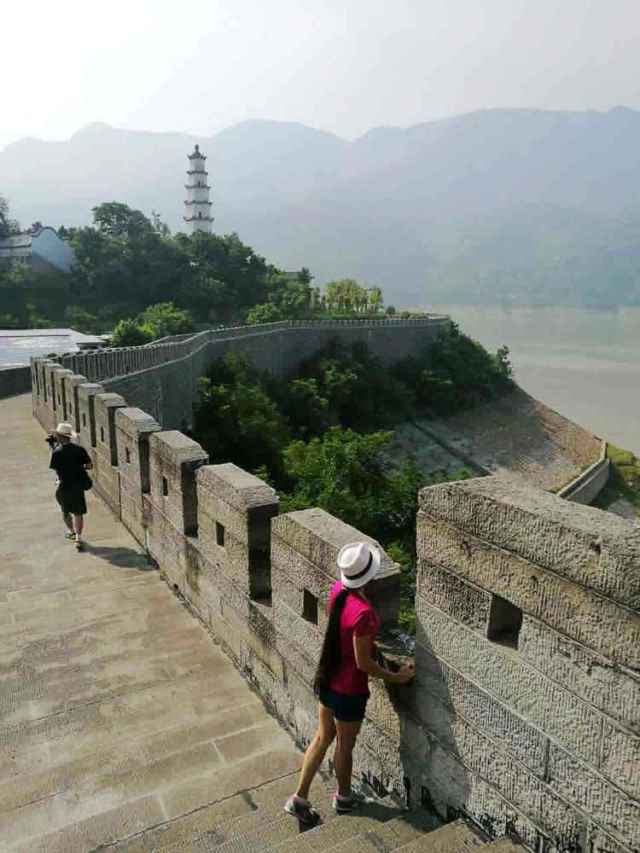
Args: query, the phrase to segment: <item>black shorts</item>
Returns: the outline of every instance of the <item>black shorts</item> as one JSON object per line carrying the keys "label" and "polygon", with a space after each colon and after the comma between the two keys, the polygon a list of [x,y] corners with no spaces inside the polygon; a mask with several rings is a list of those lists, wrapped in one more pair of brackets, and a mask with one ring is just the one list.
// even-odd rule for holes
{"label": "black shorts", "polygon": [[359,722],[364,719],[366,706],[369,694],[350,694],[340,693],[327,688],[322,688],[319,693],[319,699],[321,704],[333,711],[334,716],[337,720],[345,722]]}
{"label": "black shorts", "polygon": [[83,515],[87,513],[87,510],[84,489],[78,484],[66,485],[60,484],[56,491],[56,499],[60,506],[64,514]]}

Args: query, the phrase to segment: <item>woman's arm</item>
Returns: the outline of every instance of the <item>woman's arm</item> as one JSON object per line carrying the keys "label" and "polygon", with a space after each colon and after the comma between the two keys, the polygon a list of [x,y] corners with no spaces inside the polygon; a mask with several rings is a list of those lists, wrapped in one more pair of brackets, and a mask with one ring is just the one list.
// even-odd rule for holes
{"label": "woman's arm", "polygon": [[377,663],[373,657],[373,639],[371,635],[358,636],[354,634],[353,639],[353,644],[356,663],[358,669],[374,677],[382,679],[388,683],[401,684],[405,684],[413,678],[415,674],[413,664],[406,664],[397,672],[393,672],[384,668]]}

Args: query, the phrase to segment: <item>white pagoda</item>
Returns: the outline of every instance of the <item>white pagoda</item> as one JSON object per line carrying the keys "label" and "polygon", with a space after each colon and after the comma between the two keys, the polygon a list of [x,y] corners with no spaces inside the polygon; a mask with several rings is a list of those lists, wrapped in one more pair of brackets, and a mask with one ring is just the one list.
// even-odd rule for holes
{"label": "white pagoda", "polygon": [[187,198],[185,202],[185,213],[184,217],[187,233],[192,234],[198,232],[210,233],[213,220],[211,214],[210,187],[208,183],[208,174],[205,168],[206,157],[200,151],[197,143],[192,154],[188,155],[189,165],[187,172],[187,183],[184,187],[187,191]]}

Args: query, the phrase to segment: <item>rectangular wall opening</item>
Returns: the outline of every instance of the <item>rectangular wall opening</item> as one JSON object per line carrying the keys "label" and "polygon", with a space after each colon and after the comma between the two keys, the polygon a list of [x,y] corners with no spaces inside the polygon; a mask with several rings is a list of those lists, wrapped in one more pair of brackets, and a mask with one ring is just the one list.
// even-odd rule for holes
{"label": "rectangular wall opening", "polygon": [[169,493],[168,482],[167,478],[163,476],[162,479],[162,492],[163,496],[167,497]]}
{"label": "rectangular wall opening", "polygon": [[105,438],[104,428],[100,426],[100,440],[103,444],[105,440]]}
{"label": "rectangular wall opening", "polygon": [[86,413],[82,413],[82,425],[85,429],[87,425],[87,422]]}
{"label": "rectangular wall opening", "polygon": [[488,639],[494,642],[514,649],[518,648],[520,631],[522,626],[523,616],[522,610],[505,599],[494,594],[492,597],[487,635]]}
{"label": "rectangular wall opening", "polygon": [[140,467],[141,489],[143,494],[150,494],[150,459],[149,436],[145,435],[140,438],[138,446],[139,463]]}
{"label": "rectangular wall opening", "polygon": [[221,547],[224,547],[225,543],[225,529],[223,525],[217,522],[215,523],[216,539],[216,544]]}
{"label": "rectangular wall opening", "polygon": [[131,455],[129,447],[125,447],[125,456],[126,462],[130,464],[131,462]]}
{"label": "rectangular wall opening", "polygon": [[318,623],[318,598],[305,588],[303,594],[303,618],[310,623],[317,625]]}

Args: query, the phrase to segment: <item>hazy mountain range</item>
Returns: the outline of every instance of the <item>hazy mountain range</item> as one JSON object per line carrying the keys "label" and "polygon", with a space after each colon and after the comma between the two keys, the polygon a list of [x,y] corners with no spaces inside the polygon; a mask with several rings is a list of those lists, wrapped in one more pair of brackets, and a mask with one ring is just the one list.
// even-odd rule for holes
{"label": "hazy mountain range", "polygon": [[24,225],[38,220],[51,225],[88,223],[92,205],[109,200],[123,201],[148,213],[156,209],[172,229],[180,229],[187,156],[197,141],[208,158],[216,232],[237,231],[245,242],[285,269],[309,266],[319,282],[348,275],[383,286],[387,300],[403,306],[452,301],[578,304],[595,305],[640,304],[640,112],[618,107],[608,112],[483,111],[406,128],[378,127],[353,142],[298,124],[263,121],[246,122],[204,139],[185,134],[120,130],[103,124],[90,124],[64,143],[24,139],[0,151],[0,193],[8,197],[12,212]]}

